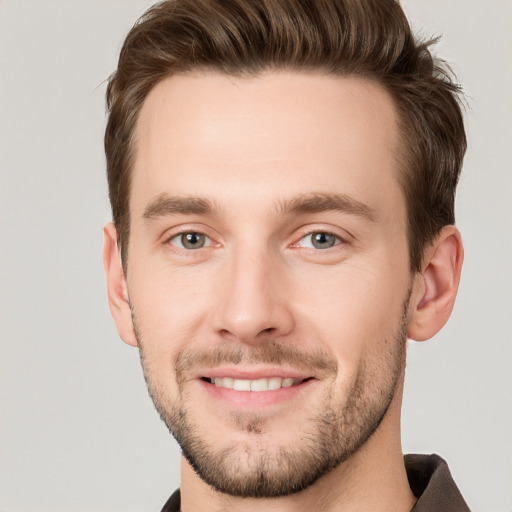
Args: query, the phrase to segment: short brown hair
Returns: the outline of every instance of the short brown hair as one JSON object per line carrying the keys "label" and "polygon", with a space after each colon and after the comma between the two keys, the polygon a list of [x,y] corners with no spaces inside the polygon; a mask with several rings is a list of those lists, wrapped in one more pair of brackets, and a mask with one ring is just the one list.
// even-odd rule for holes
{"label": "short brown hair", "polygon": [[130,177],[133,158],[133,136],[139,112],[149,92],[163,79],[175,73],[193,70],[215,71],[233,75],[257,75],[265,70],[282,69],[318,71],[341,76],[354,75],[371,79],[383,86],[393,98],[398,113],[401,142],[404,149],[401,161],[400,181],[407,205],[410,266],[413,272],[421,270],[424,246],[432,241],[443,226],[454,223],[454,197],[467,142],[459,100],[460,87],[450,79],[450,73],[429,51],[430,42],[416,42],[404,13],[397,0],[169,0],[154,5],[139,19],[126,38],[120,54],[117,71],[110,77],[107,90],[107,108],[109,115],[105,136],[105,146],[110,200],[124,264],[126,260],[130,221],[129,212]]}

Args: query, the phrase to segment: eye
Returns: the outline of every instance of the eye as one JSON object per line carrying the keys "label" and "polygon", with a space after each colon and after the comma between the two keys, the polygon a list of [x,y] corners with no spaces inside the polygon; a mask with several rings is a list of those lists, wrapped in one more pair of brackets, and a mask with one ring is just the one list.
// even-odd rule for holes
{"label": "eye", "polygon": [[168,242],[177,247],[189,250],[200,249],[211,245],[211,240],[205,235],[201,233],[193,232],[186,232],[177,235],[171,238]]}
{"label": "eye", "polygon": [[302,247],[317,249],[328,249],[333,247],[341,243],[341,239],[335,235],[331,233],[325,232],[314,232],[305,236],[299,241],[299,245]]}

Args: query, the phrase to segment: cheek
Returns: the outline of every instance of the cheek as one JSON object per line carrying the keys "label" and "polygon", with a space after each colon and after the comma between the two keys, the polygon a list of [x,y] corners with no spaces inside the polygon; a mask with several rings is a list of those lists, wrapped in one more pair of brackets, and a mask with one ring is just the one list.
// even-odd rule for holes
{"label": "cheek", "polygon": [[129,290],[132,309],[137,326],[144,373],[152,396],[160,396],[160,401],[172,401],[179,393],[175,370],[175,362],[180,352],[186,347],[202,337],[198,312],[201,307],[198,301],[203,297],[201,293],[188,283],[176,279],[176,274],[161,273],[157,276],[145,275],[143,279],[133,279]]}
{"label": "cheek", "polygon": [[377,272],[378,267],[372,266],[365,270],[364,266],[354,266],[348,264],[344,266],[334,267],[322,276],[314,276],[297,289],[296,311],[304,330],[309,331],[308,336],[315,338],[337,357],[340,373],[354,376],[361,361],[384,349],[386,344],[393,341],[399,328],[402,315],[403,303],[407,293],[407,284],[403,278],[403,273],[389,272]]}
{"label": "cheek", "polygon": [[203,313],[208,310],[207,298],[212,296],[211,281],[193,271],[177,272],[170,269],[161,269],[151,272],[146,269],[143,273],[132,272],[128,284],[129,296],[136,318],[139,329],[144,341],[148,355],[154,354],[165,359],[172,359],[187,344],[192,342],[196,338],[201,336],[201,329]]}

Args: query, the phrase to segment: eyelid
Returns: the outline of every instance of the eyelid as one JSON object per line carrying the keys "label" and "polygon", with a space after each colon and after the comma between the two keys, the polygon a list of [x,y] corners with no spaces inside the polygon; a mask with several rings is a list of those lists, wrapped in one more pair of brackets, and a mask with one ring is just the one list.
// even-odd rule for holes
{"label": "eyelid", "polygon": [[[179,233],[175,234],[169,238],[167,242],[177,248],[185,250],[198,250],[202,249],[206,247],[210,247],[213,243],[210,237],[206,234],[195,231],[186,231]],[[195,249],[191,249],[184,247],[180,240],[179,245],[172,243],[175,239],[179,240],[184,236],[182,235],[193,234],[197,235],[204,236],[206,240],[204,245]]]}
{"label": "eyelid", "polygon": [[190,252],[193,250],[181,247],[171,243],[172,240],[186,234],[192,233],[204,236],[209,242],[208,244],[195,250],[196,251],[213,246],[218,247],[222,245],[214,240],[216,239],[209,233],[211,230],[202,225],[200,226],[192,224],[182,225],[165,230],[161,238],[163,245],[170,245],[176,249]]}
{"label": "eyelid", "polygon": [[[307,249],[314,250],[323,251],[321,252],[327,251],[336,247],[344,242],[336,235],[331,233],[323,232],[314,232],[309,234],[308,234],[303,237],[299,240],[298,244],[304,244],[299,246]],[[313,237],[318,234],[322,234],[327,235],[334,238],[334,242],[332,246],[322,247],[315,247],[314,244]],[[305,241],[309,238],[311,239],[310,244]]]}
{"label": "eyelid", "polygon": [[336,237],[339,241],[339,243],[336,243],[332,248],[342,244],[349,244],[354,237],[350,233],[343,229],[339,228],[320,226],[313,226],[309,225],[303,227],[298,230],[300,233],[293,238],[297,241],[291,244],[291,247],[300,247],[299,243],[306,237],[318,233],[324,233]]}

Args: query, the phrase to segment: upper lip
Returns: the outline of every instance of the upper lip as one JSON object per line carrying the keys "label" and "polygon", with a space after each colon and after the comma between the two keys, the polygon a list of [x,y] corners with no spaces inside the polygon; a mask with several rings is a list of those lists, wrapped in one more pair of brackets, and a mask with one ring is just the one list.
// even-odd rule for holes
{"label": "upper lip", "polygon": [[273,367],[256,367],[252,368],[248,367],[243,368],[225,367],[218,367],[204,370],[197,374],[196,378],[200,379],[207,378],[212,379],[226,377],[242,380],[256,380],[266,378],[278,377],[285,378],[292,378],[296,380],[304,380],[312,377],[312,375],[299,370],[278,366]]}

